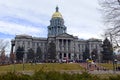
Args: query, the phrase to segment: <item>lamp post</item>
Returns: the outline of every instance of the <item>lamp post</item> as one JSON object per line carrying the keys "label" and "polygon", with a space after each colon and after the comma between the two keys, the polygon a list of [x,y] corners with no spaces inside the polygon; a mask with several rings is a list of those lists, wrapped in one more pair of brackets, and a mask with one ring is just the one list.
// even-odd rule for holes
{"label": "lamp post", "polygon": [[23,72],[24,70],[24,54],[23,56]]}
{"label": "lamp post", "polygon": [[15,68],[16,60],[14,60],[14,68],[13,72],[15,73]]}
{"label": "lamp post", "polygon": [[117,59],[114,60],[115,64],[115,69],[117,72]]}
{"label": "lamp post", "polygon": [[115,73],[115,62],[113,57],[113,73]]}
{"label": "lamp post", "polygon": [[24,66],[26,58],[27,54],[26,56],[26,51],[24,51],[23,58],[22,63],[23,61],[23,65],[22,68],[24,72],[25,64]]}
{"label": "lamp post", "polygon": [[95,61],[95,57],[96,57],[94,53],[92,60],[93,60],[94,63]]}
{"label": "lamp post", "polygon": [[12,61],[13,65],[13,72],[15,72],[15,64],[16,62],[15,57],[15,53],[13,53],[14,48],[15,44],[15,41],[13,39],[11,42],[11,52],[10,57]]}
{"label": "lamp post", "polygon": [[16,65],[15,54],[13,53],[11,54],[13,66],[13,72],[15,72],[15,63]]}
{"label": "lamp post", "polygon": [[87,70],[89,70],[88,61],[90,60],[88,58],[86,59],[87,65]]}
{"label": "lamp post", "polygon": [[23,71],[24,71],[26,59],[27,59],[27,51],[24,51],[23,58]]}

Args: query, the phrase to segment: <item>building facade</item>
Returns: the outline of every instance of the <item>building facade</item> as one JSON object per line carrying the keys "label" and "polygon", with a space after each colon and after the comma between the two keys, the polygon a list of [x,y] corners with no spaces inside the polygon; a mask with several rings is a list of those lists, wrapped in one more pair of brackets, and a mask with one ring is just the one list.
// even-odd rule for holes
{"label": "building facade", "polygon": [[14,38],[11,42],[12,46],[11,49],[11,53],[12,53],[17,50],[18,47],[21,46],[19,47],[24,47],[26,53],[28,50],[28,49],[32,48],[36,54],[36,51],[37,47],[40,47],[42,51],[43,55],[42,57],[43,61],[45,58],[45,54],[47,54],[47,49],[48,45],[52,40],[55,43],[56,47],[56,59],[60,60],[64,60],[62,59],[66,58],[70,60],[75,60],[75,59],[79,60],[83,60],[83,55],[87,47],[87,49],[89,49],[90,56],[88,57],[92,58],[93,55],[92,54],[93,51],[96,50],[96,53],[98,57],[96,58],[99,60],[101,59],[100,54],[101,56],[101,46],[102,42],[101,40],[92,38],[87,40],[80,39],[76,36],[71,35],[66,32],[67,28],[64,24],[64,20],[60,12],[59,13],[59,9],[60,8],[56,7],[56,11],[55,12],[52,16],[51,20],[50,21],[50,25],[48,27],[48,37],[46,38],[37,37],[33,37],[29,35],[16,35],[15,40]]}

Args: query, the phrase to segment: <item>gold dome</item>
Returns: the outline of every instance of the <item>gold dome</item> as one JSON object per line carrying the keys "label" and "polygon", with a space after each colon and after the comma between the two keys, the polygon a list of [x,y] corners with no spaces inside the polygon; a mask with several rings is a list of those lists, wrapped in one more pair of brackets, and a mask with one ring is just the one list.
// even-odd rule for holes
{"label": "gold dome", "polygon": [[60,12],[55,12],[52,16],[52,18],[62,18],[62,16]]}
{"label": "gold dome", "polygon": [[56,11],[52,16],[52,18],[62,18],[62,16],[60,12],[59,13],[59,9],[60,8],[56,7]]}

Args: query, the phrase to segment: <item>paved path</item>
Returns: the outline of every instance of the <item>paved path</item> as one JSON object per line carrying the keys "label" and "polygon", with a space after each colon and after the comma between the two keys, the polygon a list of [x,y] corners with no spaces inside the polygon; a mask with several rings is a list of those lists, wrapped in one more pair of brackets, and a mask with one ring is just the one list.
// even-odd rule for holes
{"label": "paved path", "polygon": [[120,74],[120,71],[106,70],[108,71],[98,70],[100,71],[95,70],[93,71],[89,71],[89,73],[94,74]]}
{"label": "paved path", "polygon": [[92,64],[90,65],[86,63],[80,63],[80,65],[86,69],[89,73],[94,74],[120,74],[120,71],[118,71],[108,70],[101,66],[100,66],[96,63],[97,64]]}
{"label": "paved path", "polygon": [[[100,71],[95,70],[93,71],[88,71],[88,73],[93,74],[120,74],[120,71],[116,71],[114,72],[111,70],[107,71],[99,70]],[[83,72],[79,70],[61,70],[60,73],[65,73],[63,72],[71,74],[77,73],[80,74]],[[35,73],[33,72],[22,72],[23,74],[32,75]]]}
{"label": "paved path", "polygon": [[101,69],[102,68],[95,63],[94,64],[88,63],[81,63],[79,64],[87,70],[92,71]]}
{"label": "paved path", "polygon": [[99,63],[92,63],[94,64],[88,63],[80,63],[81,66],[87,70],[91,71],[98,70],[102,70],[106,71],[109,70],[104,67],[97,64]]}

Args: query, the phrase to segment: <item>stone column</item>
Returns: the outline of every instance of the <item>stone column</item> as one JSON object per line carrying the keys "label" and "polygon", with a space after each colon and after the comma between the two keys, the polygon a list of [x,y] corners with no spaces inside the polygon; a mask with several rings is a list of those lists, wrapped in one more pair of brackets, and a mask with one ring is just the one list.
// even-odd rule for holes
{"label": "stone column", "polygon": [[51,33],[51,35],[53,35],[53,31],[54,33],[53,28],[52,26],[51,30],[52,28]]}
{"label": "stone column", "polygon": [[57,52],[56,57],[56,59],[59,59],[59,52]]}
{"label": "stone column", "polygon": [[70,52],[70,43],[68,39],[68,52]]}
{"label": "stone column", "polygon": [[60,48],[59,39],[57,40],[58,42],[57,41],[58,44],[58,51],[60,51]]}
{"label": "stone column", "polygon": [[74,52],[74,48],[73,50],[74,45],[73,47],[73,42],[74,41],[70,40],[70,48],[72,52],[73,54]]}
{"label": "stone column", "polygon": [[59,38],[59,48],[61,52],[61,40]]}
{"label": "stone column", "polygon": [[62,54],[62,60],[64,57],[64,53],[60,53]]}
{"label": "stone column", "polygon": [[64,50],[66,53],[66,38],[64,41]]}
{"label": "stone column", "polygon": [[68,52],[68,40],[66,40],[66,52]]}
{"label": "stone column", "polygon": [[68,60],[68,53],[66,53],[66,56]]}
{"label": "stone column", "polygon": [[59,30],[57,26],[57,36],[59,34]]}
{"label": "stone column", "polygon": [[58,49],[58,40],[56,40],[56,52]]}
{"label": "stone column", "polygon": [[62,52],[63,50],[63,38],[62,40]]}
{"label": "stone column", "polygon": [[60,33],[62,33],[62,30],[60,26]]}
{"label": "stone column", "polygon": [[69,50],[72,51],[71,48],[71,41],[69,39]]}

